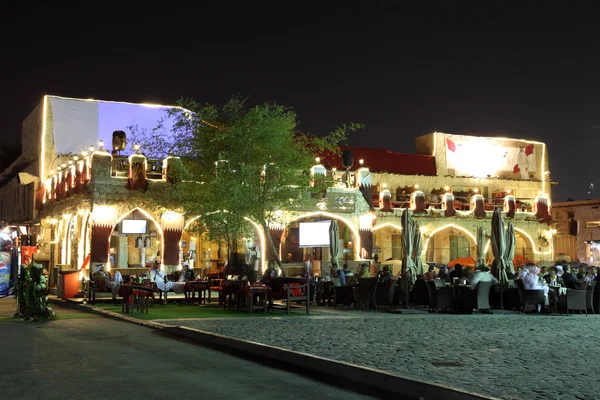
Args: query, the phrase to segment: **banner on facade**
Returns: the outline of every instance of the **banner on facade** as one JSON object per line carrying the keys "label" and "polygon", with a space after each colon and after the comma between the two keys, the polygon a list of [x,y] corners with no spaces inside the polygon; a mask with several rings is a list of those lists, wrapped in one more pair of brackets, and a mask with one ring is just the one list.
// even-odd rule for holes
{"label": "banner on facade", "polygon": [[516,179],[530,179],[530,173],[537,172],[536,159],[536,152],[534,144],[524,144],[519,147],[509,147],[500,145],[491,139],[446,137],[446,163],[449,171],[454,170],[454,176],[482,177],[512,174]]}

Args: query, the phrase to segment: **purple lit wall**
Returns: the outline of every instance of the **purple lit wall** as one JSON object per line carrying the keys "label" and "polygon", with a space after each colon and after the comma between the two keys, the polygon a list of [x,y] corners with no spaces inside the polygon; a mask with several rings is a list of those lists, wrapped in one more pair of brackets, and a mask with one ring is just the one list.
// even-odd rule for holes
{"label": "purple lit wall", "polygon": [[170,107],[125,103],[89,100],[69,99],[49,96],[49,110],[51,114],[56,154],[77,154],[91,145],[96,146],[99,140],[104,140],[106,150],[112,150],[112,132],[118,130],[127,132],[127,148],[124,154],[132,153],[132,136],[129,127],[137,125],[137,132],[146,131],[146,138],[158,125],[160,120],[166,119],[163,123],[164,131],[167,136],[171,133],[173,122],[166,115]]}

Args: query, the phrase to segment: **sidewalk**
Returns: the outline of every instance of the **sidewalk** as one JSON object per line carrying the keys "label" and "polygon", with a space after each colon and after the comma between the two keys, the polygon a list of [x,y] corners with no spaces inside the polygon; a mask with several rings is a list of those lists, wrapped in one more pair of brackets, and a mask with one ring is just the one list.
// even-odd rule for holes
{"label": "sidewalk", "polygon": [[[483,400],[496,398],[481,395],[442,384],[431,383],[429,379],[417,379],[378,369],[350,363],[332,358],[325,358],[317,352],[294,350],[286,346],[275,346],[271,343],[263,342],[277,332],[269,332],[261,340],[251,341],[238,338],[233,335],[223,335],[203,330],[202,323],[216,324],[225,323],[234,325],[242,321],[249,321],[249,326],[257,326],[296,321],[298,326],[307,325],[312,329],[322,323],[329,322],[334,324],[338,321],[351,322],[354,326],[365,319],[374,320],[388,320],[388,316],[397,317],[393,314],[329,309],[316,316],[249,316],[245,318],[187,318],[181,319],[143,320],[132,315],[84,305],[79,302],[65,301],[52,297],[50,301],[79,310],[138,324],[192,340],[208,346],[228,352],[233,351],[236,355],[263,363],[275,363],[284,368],[314,375],[318,379],[339,385],[343,387],[383,398],[420,399]],[[296,333],[291,326],[284,334],[293,337]],[[417,317],[423,314],[420,310],[408,316]],[[337,334],[330,336],[335,339]]]}

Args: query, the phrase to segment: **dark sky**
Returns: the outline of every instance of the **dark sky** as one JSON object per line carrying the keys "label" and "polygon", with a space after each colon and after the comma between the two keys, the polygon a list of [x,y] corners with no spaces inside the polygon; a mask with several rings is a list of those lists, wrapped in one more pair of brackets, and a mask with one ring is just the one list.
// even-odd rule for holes
{"label": "dark sky", "polygon": [[544,141],[549,145],[552,179],[560,183],[554,190],[555,201],[586,198],[590,182],[600,183],[595,161],[600,147],[600,96],[599,53],[600,26],[593,3],[546,2],[500,1],[459,2],[453,1],[324,1],[314,2],[287,1],[271,2],[196,2],[185,8],[182,2],[161,2],[161,7],[153,9],[147,5],[129,8],[94,8],[84,1],[77,7],[2,6],[0,34],[2,38],[2,141],[20,133],[20,123],[45,94],[101,99],[172,104],[182,96],[219,104],[234,94],[248,95],[252,102],[273,101],[294,107],[299,117],[301,130],[322,135],[341,122],[355,121],[366,124],[366,130],[351,137],[349,144],[385,148],[402,152],[414,152],[414,137],[437,130],[449,133],[499,135]]}

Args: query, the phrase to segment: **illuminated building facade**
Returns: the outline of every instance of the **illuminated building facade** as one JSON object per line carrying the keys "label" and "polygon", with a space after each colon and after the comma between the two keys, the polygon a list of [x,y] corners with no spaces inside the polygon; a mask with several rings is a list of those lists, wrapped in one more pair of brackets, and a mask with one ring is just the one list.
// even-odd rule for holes
{"label": "illuminated building facade", "polygon": [[[153,205],[152,195],[170,185],[163,171],[174,158],[146,158],[134,143],[119,142],[119,132],[137,126],[136,132],[151,132],[170,107],[45,96],[23,123],[23,150],[19,159],[0,176],[0,219],[8,223],[25,225],[39,248],[36,260],[47,264],[50,272],[62,269],[82,269],[81,277],[88,277],[89,264],[104,264],[107,268],[124,270],[124,275],[145,271],[144,263],[159,258],[166,270],[180,268],[183,259],[190,259],[196,268],[214,268],[226,258],[224,248],[191,229],[196,218],[186,219],[176,210],[161,209]],[[298,245],[298,222],[336,219],[340,225],[341,257],[352,264],[379,254],[379,259],[402,258],[400,215],[406,207],[420,223],[423,236],[423,261],[445,263],[458,258],[474,256],[476,228],[482,226],[489,231],[493,207],[502,207],[514,222],[517,234],[516,257],[522,260],[551,260],[553,256],[548,173],[548,154],[544,143],[513,139],[470,137],[436,132],[416,138],[416,154],[401,154],[379,149],[351,148],[353,161],[346,170],[340,158],[323,156],[311,170],[316,181],[328,180],[331,184],[325,195],[305,210],[283,210],[277,224],[272,224],[270,233],[290,274],[308,254],[314,259],[314,272],[325,271],[329,258],[329,248],[306,248]],[[265,231],[248,219],[255,232],[253,237],[244,238],[248,257],[261,270],[270,256],[266,250]],[[163,125],[168,139],[169,121],[164,120]]]}

